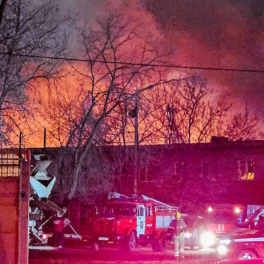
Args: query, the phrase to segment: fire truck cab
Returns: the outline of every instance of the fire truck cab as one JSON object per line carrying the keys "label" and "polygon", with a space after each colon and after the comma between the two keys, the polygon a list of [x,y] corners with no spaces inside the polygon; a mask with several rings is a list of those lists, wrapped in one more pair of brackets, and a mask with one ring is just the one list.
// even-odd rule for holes
{"label": "fire truck cab", "polygon": [[170,224],[171,220],[175,218],[175,214],[178,208],[167,205],[156,200],[143,195],[139,198],[130,198],[126,196],[122,196],[115,193],[113,197],[113,194],[108,201],[102,204],[96,205],[95,210],[95,215],[93,225],[93,231],[94,247],[98,250],[100,245],[111,244],[120,245],[122,249],[133,250],[137,245],[146,246],[147,244],[151,244],[153,251],[161,251],[165,249],[166,241],[166,232]]}

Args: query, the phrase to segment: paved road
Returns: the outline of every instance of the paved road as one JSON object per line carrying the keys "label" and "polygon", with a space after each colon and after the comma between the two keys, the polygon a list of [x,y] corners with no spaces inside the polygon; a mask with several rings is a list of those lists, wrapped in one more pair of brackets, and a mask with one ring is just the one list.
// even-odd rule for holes
{"label": "paved road", "polygon": [[[82,264],[86,263],[97,264],[141,264],[166,264],[177,263],[173,256],[173,251],[169,250],[165,252],[154,252],[149,248],[139,248],[132,252],[128,252],[115,249],[102,249],[99,251],[94,251],[89,248],[80,248],[76,249],[70,248],[64,248],[60,250],[51,248],[48,250],[30,250],[30,259],[29,264],[36,264],[40,263],[45,264]],[[215,256],[215,251],[211,249],[203,249],[194,251],[188,250],[185,251],[186,259],[180,262],[182,264],[213,264],[217,259]]]}

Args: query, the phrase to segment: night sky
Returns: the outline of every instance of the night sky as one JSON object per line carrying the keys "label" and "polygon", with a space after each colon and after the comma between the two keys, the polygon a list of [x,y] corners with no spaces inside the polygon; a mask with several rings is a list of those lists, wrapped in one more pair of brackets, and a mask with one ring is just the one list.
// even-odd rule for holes
{"label": "night sky", "polygon": [[[264,70],[263,52],[264,44],[264,0],[144,0],[74,0],[76,1],[68,0],[64,1],[58,0],[61,4],[61,8],[65,13],[68,9],[72,13],[78,14],[81,20],[84,18],[92,23],[93,19],[104,15],[114,8],[125,14],[139,14],[142,20],[146,19],[147,23],[151,23],[155,26],[155,30],[165,37],[164,50],[173,50],[174,55],[171,62],[176,65],[220,68],[228,68],[244,70]],[[197,73],[206,77],[209,85],[223,91],[227,91],[230,96],[230,100],[237,102],[247,102],[252,109],[261,116],[263,115],[264,87],[264,73],[245,72],[211,71],[200,70],[192,73]],[[141,7],[143,2],[144,8]]]}
{"label": "night sky", "polygon": [[[247,1],[223,0],[209,1],[211,0],[166,0],[162,1],[156,0],[151,0],[149,8],[155,15],[168,40],[168,45],[175,45],[175,63],[192,66],[257,70],[264,70],[263,54],[264,34],[263,36],[264,24],[264,1],[258,0]],[[249,101],[247,102],[258,111],[263,111],[262,104],[264,98],[263,83],[263,79],[264,73],[238,73],[215,71],[208,71],[201,73],[206,75],[211,83],[211,85],[218,84],[220,89],[226,89],[236,98]]]}

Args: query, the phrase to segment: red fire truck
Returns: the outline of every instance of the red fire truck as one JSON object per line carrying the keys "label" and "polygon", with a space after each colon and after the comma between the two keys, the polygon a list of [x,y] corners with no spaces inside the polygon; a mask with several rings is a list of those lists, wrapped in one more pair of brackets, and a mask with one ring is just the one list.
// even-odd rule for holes
{"label": "red fire truck", "polygon": [[94,247],[97,251],[101,245],[109,244],[120,245],[122,249],[133,250],[138,245],[145,246],[149,244],[152,246],[153,251],[161,251],[165,249],[166,241],[166,233],[172,219],[174,219],[178,208],[176,207],[170,206],[161,202],[143,195],[140,197],[132,198],[116,193],[111,193],[106,202],[95,206],[95,214],[93,222],[93,235]]}
{"label": "red fire truck", "polygon": [[223,204],[216,204],[213,206],[208,206],[206,211],[203,216],[201,227],[202,232],[200,232],[200,239],[202,246],[209,247],[213,246],[217,246],[218,240],[231,230],[238,225],[239,221],[238,222],[238,217],[241,213],[243,209],[243,205]]}

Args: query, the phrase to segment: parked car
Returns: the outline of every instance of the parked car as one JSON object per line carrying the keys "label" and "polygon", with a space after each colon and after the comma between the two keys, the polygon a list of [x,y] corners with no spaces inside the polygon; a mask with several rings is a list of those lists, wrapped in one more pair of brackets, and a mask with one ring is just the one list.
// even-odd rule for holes
{"label": "parked car", "polygon": [[258,229],[240,228],[236,228],[225,236],[219,240],[218,247],[217,252],[218,250],[218,256],[227,259],[251,259],[264,258],[264,229]]}

